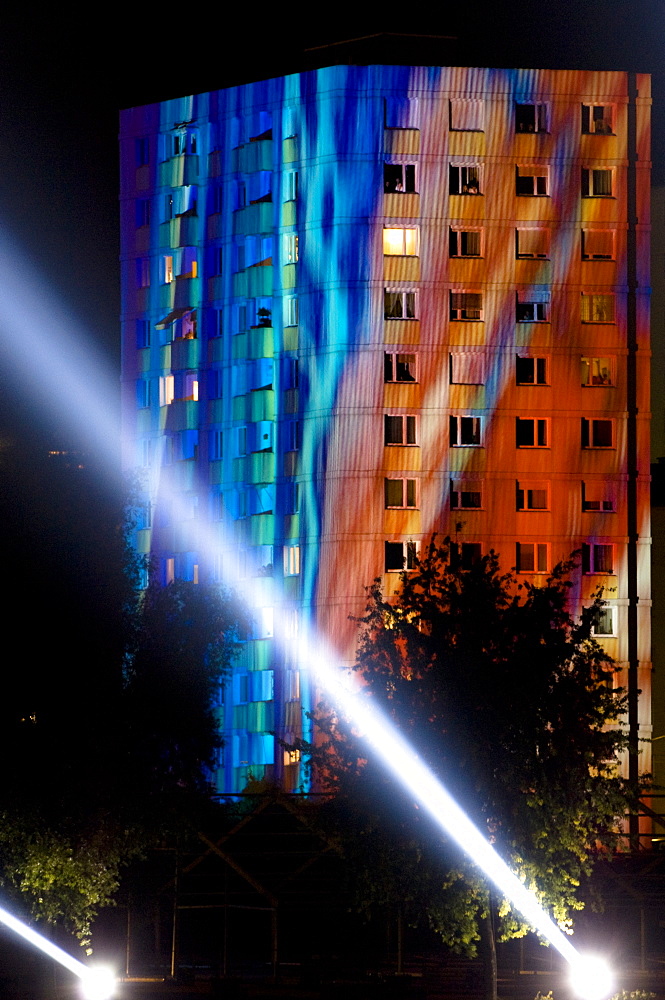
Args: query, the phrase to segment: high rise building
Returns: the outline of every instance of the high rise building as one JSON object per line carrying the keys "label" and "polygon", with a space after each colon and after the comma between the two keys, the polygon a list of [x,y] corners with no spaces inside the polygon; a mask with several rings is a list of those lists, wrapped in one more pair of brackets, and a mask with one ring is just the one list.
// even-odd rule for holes
{"label": "high rise building", "polygon": [[388,593],[432,532],[450,536],[463,567],[491,548],[526,580],[537,582],[574,550],[582,551],[571,599],[581,608],[601,586],[608,600],[595,632],[620,665],[631,694],[630,724],[633,735],[650,733],[648,417],[649,323],[649,78],[620,72],[505,70],[387,66],[337,66],[127,110],[121,126],[124,422],[127,466],[145,470],[145,518],[137,530],[137,548],[153,554],[161,580],[248,579],[253,596],[256,626],[220,699],[220,723],[226,742],[218,773],[219,790],[241,790],[249,777],[271,776],[290,789],[305,783],[299,760],[279,743],[305,733],[316,696],[281,642],[308,621],[333,644],[341,662],[353,660],[355,626],[348,616],[363,611],[365,586],[379,575]]}

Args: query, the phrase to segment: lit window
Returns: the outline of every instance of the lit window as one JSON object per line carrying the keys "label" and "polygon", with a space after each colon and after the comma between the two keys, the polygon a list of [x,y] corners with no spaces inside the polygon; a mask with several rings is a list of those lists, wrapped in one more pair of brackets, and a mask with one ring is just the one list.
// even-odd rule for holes
{"label": "lit window", "polygon": [[283,299],[284,305],[284,325],[287,327],[293,327],[298,325],[299,318],[298,299],[294,296],[288,296]]}
{"label": "lit window", "polygon": [[164,278],[163,276],[164,283],[171,283],[174,279],[174,274],[173,255],[166,255],[163,259]]}
{"label": "lit window", "polygon": [[284,237],[284,259],[286,263],[294,263],[298,261],[299,257],[299,239],[297,233],[287,233]]}
{"label": "lit window", "polygon": [[582,569],[584,574],[613,574],[614,570],[614,546],[611,544],[585,544],[582,545]]}
{"label": "lit window", "polygon": [[615,319],[615,297],[611,294],[585,294],[583,293],[581,297],[581,319],[583,323],[614,323]]}
{"label": "lit window", "polygon": [[259,638],[271,638],[274,634],[274,607],[264,607],[260,609],[258,626],[259,624]]}
{"label": "lit window", "polygon": [[481,353],[457,353],[450,355],[450,380],[452,384],[482,385],[485,381],[485,356]]}
{"label": "lit window", "polygon": [[384,163],[384,189],[385,193],[415,193],[416,189],[416,169],[414,164],[400,164]]}
{"label": "lit window", "polygon": [[385,542],[385,572],[400,572],[404,570],[410,571],[415,569],[417,565],[418,547],[416,542],[410,541],[406,542]]}
{"label": "lit window", "polygon": [[516,366],[516,383],[519,385],[548,385],[548,359],[544,357],[528,357],[516,356],[515,362]]}
{"label": "lit window", "polygon": [[582,134],[597,134],[606,135],[613,134],[613,119],[614,105],[582,104],[581,127]]}
{"label": "lit window", "polygon": [[481,418],[470,416],[450,416],[449,423],[450,445],[454,447],[479,446],[481,443]]}
{"label": "lit window", "polygon": [[612,369],[613,371],[613,359],[609,357],[595,358],[587,358],[583,357],[581,360],[581,382],[582,386],[609,386],[613,384]]}
{"label": "lit window", "polygon": [[160,376],[160,406],[169,405],[173,402],[175,391],[175,381],[173,375]]}
{"label": "lit window", "polygon": [[479,563],[482,557],[482,549],[480,543],[467,542],[459,543],[453,542],[450,546],[450,553],[449,560],[452,568],[467,571],[471,570],[475,565]]}
{"label": "lit window", "polygon": [[479,165],[453,165],[451,164],[449,168],[449,193],[452,195],[477,195],[481,194],[481,177]]}
{"label": "lit window", "polygon": [[449,257],[480,257],[482,253],[482,229],[476,229],[470,230],[464,229],[451,228],[449,234]]}
{"label": "lit window", "polygon": [[300,574],[300,545],[285,545],[283,551],[283,564],[284,576],[296,576]]}
{"label": "lit window", "polygon": [[297,749],[285,749],[283,753],[283,766],[289,766],[293,764],[297,764],[300,760],[301,756],[301,751]]}
{"label": "lit window", "polygon": [[615,608],[611,606],[605,605],[594,610],[592,626],[592,635],[597,636],[612,636],[616,634],[614,621],[615,619]]}
{"label": "lit window", "polygon": [[549,483],[545,482],[518,482],[516,490],[516,509],[519,511],[540,511],[549,509]]}
{"label": "lit window", "polygon": [[484,131],[484,101],[480,99],[452,98],[450,102],[450,131]]}
{"label": "lit window", "polygon": [[546,448],[548,445],[548,419],[516,418],[516,448]]}
{"label": "lit window", "polygon": [[520,196],[547,196],[549,193],[549,168],[546,166],[517,166],[516,171],[516,194]]}
{"label": "lit window", "polygon": [[586,229],[582,231],[582,259],[587,260],[613,260],[615,255],[614,244],[614,230],[594,230]]}
{"label": "lit window", "polygon": [[180,266],[178,276],[184,278],[195,278],[198,272],[197,255],[197,251],[195,247],[186,247],[181,250]]}
{"label": "lit window", "polygon": [[416,293],[413,291],[396,291],[384,289],[384,317],[386,320],[401,319],[412,319],[416,318]]}
{"label": "lit window", "polygon": [[544,103],[524,103],[520,102],[515,104],[515,129],[516,133],[524,133],[549,132],[549,120],[548,105]]}
{"label": "lit window", "polygon": [[199,389],[198,374],[195,372],[185,372],[182,381],[182,399],[192,401],[197,401],[199,397]]}
{"label": "lit window", "polygon": [[516,230],[516,256],[519,258],[524,258],[547,259],[549,256],[550,242],[550,230],[543,228],[521,228]]}
{"label": "lit window", "polygon": [[581,192],[583,197],[611,197],[613,190],[613,168],[582,168],[582,177]]}
{"label": "lit window", "polygon": [[385,227],[383,230],[383,254],[389,256],[418,256],[418,228],[401,228]]}
{"label": "lit window", "polygon": [[450,291],[450,320],[466,320],[477,321],[483,319],[483,297],[481,292]]}
{"label": "lit window", "polygon": [[581,423],[581,446],[583,449],[610,448],[614,448],[614,421],[610,419],[592,419],[582,418]]}
{"label": "lit window", "polygon": [[386,446],[393,445],[400,445],[413,446],[417,444],[416,423],[416,415],[390,415],[386,414],[384,417],[384,443]]}
{"label": "lit window", "polygon": [[547,543],[518,543],[516,545],[516,570],[520,573],[540,573],[547,572],[548,568],[548,547]]}
{"label": "lit window", "polygon": [[384,480],[385,500],[385,508],[417,508],[416,489],[416,479],[391,479],[387,478]]}
{"label": "lit window", "polygon": [[616,502],[613,493],[613,486],[602,480],[601,482],[582,482],[582,510],[586,512],[613,513],[616,511]]}
{"label": "lit window", "polygon": [[417,354],[395,354],[386,352],[384,355],[384,382],[388,383],[393,382],[417,382]]}
{"label": "lit window", "polygon": [[454,510],[470,510],[482,508],[482,483],[478,482],[450,480],[450,507]]}
{"label": "lit window", "polygon": [[529,291],[517,291],[516,314],[516,322],[522,323],[541,322],[549,322],[550,292],[541,292],[530,290]]}

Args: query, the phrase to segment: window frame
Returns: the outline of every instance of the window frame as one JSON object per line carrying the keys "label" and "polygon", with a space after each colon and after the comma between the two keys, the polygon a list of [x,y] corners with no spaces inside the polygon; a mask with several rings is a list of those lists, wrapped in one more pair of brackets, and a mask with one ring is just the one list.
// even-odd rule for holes
{"label": "window frame", "polygon": [[598,614],[592,616],[591,631],[592,636],[600,638],[608,638],[618,636],[616,623],[617,619],[617,606],[604,603],[601,607],[596,610],[601,614],[610,616],[611,622],[610,631],[600,631],[597,626]]}
{"label": "window frame", "polygon": [[[419,361],[417,353],[413,351],[408,352],[400,351],[384,351],[384,384],[415,384],[419,382],[418,375]],[[399,377],[401,371],[406,372],[410,372],[413,377]],[[400,358],[412,360],[399,362]]]}
{"label": "window frame", "polygon": [[[581,135],[615,135],[616,105],[612,103],[600,102],[585,102],[581,103]],[[594,121],[592,109],[601,108],[609,112],[609,115],[603,115],[601,119]],[[603,128],[599,129],[590,127],[597,122],[602,122],[610,127],[607,129]],[[585,128],[585,108],[587,111],[587,116],[588,120]]]}
{"label": "window frame", "polygon": [[[549,481],[539,480],[518,480],[516,483],[516,512],[548,512],[551,510],[550,501],[551,493]],[[533,494],[544,494],[545,506],[540,506],[534,505],[533,501]]]}
{"label": "window frame", "polygon": [[486,357],[484,353],[467,351],[454,351],[449,354],[449,381],[451,385],[484,385],[486,381]]}
{"label": "window frame", "polygon": [[[417,163],[408,162],[396,162],[386,160],[383,165],[384,169],[383,172],[384,194],[416,194],[419,192]],[[393,183],[387,175],[387,168],[400,168],[402,177],[401,181],[395,181],[395,186],[391,186]],[[403,186],[398,187],[399,183]]]}
{"label": "window frame", "polygon": [[[402,289],[384,288],[384,321],[394,321],[401,322],[406,320],[408,321],[417,319],[417,294],[415,290],[411,289],[406,290]],[[401,301],[401,316],[388,315],[387,304],[387,296],[395,296],[395,301]],[[410,305],[414,315],[408,315],[409,309]]]}
{"label": "window frame", "polygon": [[[516,417],[516,448],[529,450],[540,449],[546,449],[550,447],[549,442],[550,438],[549,431],[549,418],[535,418],[531,417],[527,418]],[[532,432],[533,443],[520,443],[520,424],[533,424],[533,434]]]}
{"label": "window frame", "polygon": [[611,514],[616,513],[617,507],[613,484],[609,484],[604,480],[601,482],[588,483],[582,480],[582,513],[607,514]]}
{"label": "window frame", "polygon": [[[581,258],[585,261],[612,261],[616,260],[616,229],[602,229],[582,228],[581,253]],[[589,252],[587,249],[587,243],[593,241],[593,237],[597,235],[607,237],[611,243],[610,254]]]}
{"label": "window frame", "polygon": [[[581,194],[582,198],[602,198],[611,199],[616,197],[615,192],[615,167],[582,167],[581,182]],[[609,176],[610,186],[610,191],[596,191],[596,185],[598,180],[598,186],[602,186],[600,183],[600,176],[595,176],[602,175]]]}
{"label": "window frame", "polygon": [[[449,446],[454,448],[483,447],[483,430],[482,417],[468,414],[449,414]],[[472,440],[463,440],[470,437]],[[468,421],[473,422],[469,426]]]}
{"label": "window frame", "polygon": [[[477,132],[481,133],[485,131],[485,102],[483,98],[449,98],[449,130],[453,132]],[[476,118],[481,124],[473,124]],[[466,124],[458,124],[463,120]],[[467,120],[473,123],[467,125]]]}
{"label": "window frame", "polygon": [[[520,226],[515,229],[516,239],[516,259],[537,260],[545,260],[550,259],[551,231],[550,227],[526,226]],[[520,233],[536,233],[542,235],[546,247],[545,252],[529,252],[520,249]]]}
{"label": "window frame", "polygon": [[[418,479],[413,478],[388,476],[384,478],[384,509],[389,510],[396,509],[403,510],[415,510],[419,508],[419,492],[418,487],[419,483]],[[401,501],[398,503],[389,503],[389,498],[388,494],[389,490],[388,483],[400,483]]]}
{"label": "window frame", "polygon": [[[418,416],[415,414],[402,414],[384,413],[384,447],[418,447]],[[401,420],[401,425],[400,440],[389,440],[389,420]]]}
{"label": "window frame", "polygon": [[[516,541],[516,552],[515,567],[516,573],[523,574],[539,574],[548,573],[550,560],[549,543],[545,542],[520,542]],[[529,557],[528,549],[531,549],[531,554],[532,568],[527,568],[524,563]]]}
{"label": "window frame", "polygon": [[[587,542],[582,544],[582,571],[584,575],[616,575],[616,555],[614,543],[605,543]],[[605,568],[605,562],[608,553],[610,557],[609,561],[610,565],[609,569]],[[600,568],[597,567],[600,562]]]}
{"label": "window frame", "polygon": [[[482,165],[477,163],[449,163],[448,182],[448,191],[450,196],[472,196],[470,197],[482,196],[483,192],[483,188]],[[475,171],[475,177],[470,180],[468,176],[463,175],[468,171]],[[475,190],[470,190],[470,188],[478,188]],[[455,173],[457,174],[454,180]]]}
{"label": "window frame", "polygon": [[[550,131],[550,107],[547,102],[529,101],[515,101],[514,106],[514,130],[516,135],[527,134],[548,134]],[[520,127],[518,108],[529,108],[533,109],[533,127]],[[526,120],[523,124],[527,125]]]}
{"label": "window frame", "polygon": [[[481,480],[471,481],[473,480],[450,479],[449,496],[450,510],[463,511],[484,510],[484,505],[483,501],[484,493],[484,482]],[[478,497],[478,503],[464,503],[463,499],[465,494],[469,497]]]}
{"label": "window frame", "polygon": [[[540,292],[532,291],[517,291],[516,295],[515,318],[516,323],[550,323],[551,293],[547,291]],[[531,309],[531,315],[527,314]]]}
{"label": "window frame", "polygon": [[[472,227],[463,225],[451,225],[449,228],[449,258],[454,259],[460,258],[473,259],[480,259],[484,257],[484,229],[481,227]],[[464,250],[464,244],[470,234],[478,237],[478,253],[472,253]]]}
{"label": "window frame", "polygon": [[[483,294],[482,290],[472,291],[468,289],[450,289],[449,296],[449,317],[450,321],[461,322],[484,322],[484,309]],[[461,297],[466,298],[470,296],[476,296],[479,301],[479,306],[472,306],[465,304],[455,305],[455,301]],[[479,314],[473,316],[465,315],[467,312]]]}
{"label": "window frame", "polygon": [[[604,451],[616,449],[616,423],[613,418],[601,417],[590,417],[592,418],[581,417],[581,448],[586,451],[591,450],[599,450]],[[601,432],[600,425],[608,425],[612,442],[608,444],[596,443],[605,435]]]}
{"label": "window frame", "polygon": [[[616,324],[616,295],[613,293],[588,293],[582,292],[580,309],[581,323],[586,324]],[[610,318],[604,315],[600,318],[597,318],[596,314],[599,310],[600,300],[605,300],[605,304],[611,306],[609,311]]]}
{"label": "window frame", "polygon": [[[516,164],[516,182],[515,193],[517,197],[550,197],[550,170],[549,165]],[[529,177],[533,182],[532,191],[520,190],[520,180],[525,180]],[[541,184],[539,178],[545,178]],[[538,190],[539,187],[544,188],[544,190]]]}
{"label": "window frame", "polygon": [[[550,386],[549,374],[550,366],[550,358],[547,356],[539,356],[523,355],[517,354],[515,357],[515,375],[516,385],[521,386]],[[532,378],[527,380],[519,371],[520,365],[528,362],[532,362]]]}
{"label": "window frame", "polygon": [[[419,233],[420,227],[415,225],[413,226],[383,226],[383,255],[387,257],[402,257],[415,258],[419,257]],[[386,236],[387,233],[401,233],[401,241],[394,237],[394,243],[390,243]],[[411,243],[407,237],[407,233],[413,233],[412,252],[407,252]],[[394,252],[392,246],[397,248]]]}
{"label": "window frame", "polygon": [[[416,563],[419,553],[419,542],[411,540],[400,542],[385,540],[384,545],[384,573],[403,572],[410,572],[416,569]],[[402,557],[400,566],[393,565],[389,566],[389,554],[389,546],[394,550],[399,546],[401,547]]]}
{"label": "window frame", "polygon": [[[581,378],[581,386],[585,388],[592,388],[615,387],[615,361],[614,357],[609,355],[601,357],[582,356],[580,360],[581,366],[581,376],[584,369],[585,362],[587,363],[588,373],[586,380]],[[594,364],[599,365],[603,362],[607,362],[606,367],[599,369],[600,373],[597,377],[592,374]],[[599,381],[602,376],[602,372],[606,372],[610,381]]]}

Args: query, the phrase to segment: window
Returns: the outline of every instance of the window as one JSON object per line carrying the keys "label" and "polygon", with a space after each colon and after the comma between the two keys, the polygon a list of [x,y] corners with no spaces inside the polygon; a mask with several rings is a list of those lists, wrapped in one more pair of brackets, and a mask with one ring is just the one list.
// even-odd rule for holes
{"label": "window", "polygon": [[173,402],[175,388],[173,375],[161,376],[159,381],[160,389],[160,406],[169,405]]}
{"label": "window", "polygon": [[148,137],[140,137],[135,139],[135,163],[137,167],[146,165],[149,161],[149,141]]}
{"label": "window", "polygon": [[584,574],[593,574],[597,573],[612,574],[614,571],[613,565],[614,561],[614,546],[611,544],[585,544],[582,545],[582,569]]}
{"label": "window", "polygon": [[588,294],[582,293],[581,300],[581,319],[583,323],[614,323],[615,319],[615,299],[613,294]]}
{"label": "window", "polygon": [[549,120],[548,105],[544,103],[522,103],[520,102],[515,104],[515,129],[516,133],[524,133],[549,132],[548,122]]}
{"label": "window", "polygon": [[148,258],[138,258],[136,261],[136,283],[138,288],[145,288],[150,286],[150,262]]}
{"label": "window", "polygon": [[150,382],[146,379],[138,379],[136,383],[136,400],[138,408],[147,408],[150,404]]}
{"label": "window", "polygon": [[583,357],[581,360],[581,382],[582,386],[608,386],[613,385],[613,379],[612,375],[613,365],[613,359],[609,357],[595,358],[587,358]]}
{"label": "window", "polygon": [[516,194],[520,196],[547,196],[549,193],[549,170],[547,166],[517,166],[516,171]]}
{"label": "window", "polygon": [[516,448],[544,448],[548,446],[548,419],[516,418]]}
{"label": "window", "polygon": [[285,545],[283,551],[283,566],[284,576],[296,576],[300,574],[300,545]]}
{"label": "window", "polygon": [[540,573],[547,572],[548,568],[548,547],[547,543],[516,543],[516,570],[520,573]]}
{"label": "window", "polygon": [[483,319],[483,298],[482,293],[478,292],[450,291],[450,320],[467,320],[478,321]]}
{"label": "window", "polygon": [[136,345],[139,350],[150,346],[150,329],[149,322],[144,319],[138,319],[136,322]]}
{"label": "window", "polygon": [[165,255],[163,259],[163,282],[167,284],[172,283],[174,279],[174,270],[173,255]]}
{"label": "window", "polygon": [[548,385],[548,359],[543,357],[525,357],[517,356],[515,360],[516,366],[516,383],[519,385]]}
{"label": "window", "polygon": [[387,478],[384,480],[385,506],[387,509],[394,508],[417,508],[416,479],[391,479]]}
{"label": "window", "polygon": [[416,415],[390,415],[386,414],[384,417],[384,443],[386,446],[391,445],[417,445],[416,424]]}
{"label": "window", "polygon": [[135,216],[137,228],[150,225],[150,203],[149,199],[137,199],[135,207],[136,216]]}
{"label": "window", "polygon": [[581,128],[582,134],[602,134],[604,135],[613,134],[613,113],[614,109],[613,105],[582,104]]}
{"label": "window", "polygon": [[481,418],[469,416],[450,416],[449,423],[450,445],[455,447],[470,446],[479,446],[481,443]]}
{"label": "window", "polygon": [[528,290],[528,291],[517,291],[516,314],[516,322],[520,323],[541,322],[549,322],[550,292]]}
{"label": "window", "polygon": [[385,542],[385,572],[400,572],[405,569],[409,571],[415,569],[417,565],[417,543],[412,541],[406,542]]}
{"label": "window", "polygon": [[550,230],[539,228],[525,228],[516,230],[516,254],[517,258],[526,258],[547,259],[549,256],[550,242]]}
{"label": "window", "polygon": [[450,131],[484,131],[484,99],[451,98],[450,103]]}
{"label": "window", "polygon": [[301,426],[299,420],[286,421],[285,428],[285,451],[290,452],[297,451],[300,449],[301,441]]}
{"label": "window", "polygon": [[187,371],[182,377],[182,394],[180,398],[192,401],[197,401],[199,397],[199,387],[198,374],[194,371]]}
{"label": "window", "polygon": [[481,183],[480,166],[476,165],[453,165],[451,164],[449,168],[449,193],[452,195],[477,195],[481,194]]}
{"label": "window", "polygon": [[211,431],[209,438],[209,459],[212,461],[222,460],[223,456],[223,432],[220,430]]}
{"label": "window", "polygon": [[398,164],[384,163],[384,189],[385,193],[416,193],[416,169],[414,164]]}
{"label": "window", "polygon": [[388,383],[393,382],[417,382],[416,354],[402,354],[384,353],[384,382]]}
{"label": "window", "polygon": [[167,193],[164,197],[164,203],[163,222],[171,221],[174,217],[175,212],[174,203],[174,198],[172,193]]}
{"label": "window", "polygon": [[597,636],[612,636],[616,634],[614,623],[614,616],[615,608],[611,606],[605,605],[598,608],[594,609],[592,627],[592,635]]}
{"label": "window", "polygon": [[450,355],[450,384],[482,385],[485,381],[485,356],[480,353],[461,353]]}
{"label": "window", "polygon": [[480,257],[482,254],[482,229],[477,229],[471,230],[451,228],[449,235],[449,257]]}
{"label": "window", "polygon": [[299,319],[298,299],[294,296],[289,296],[283,299],[284,305],[284,326],[289,327],[297,326]]}
{"label": "window", "polygon": [[616,511],[616,503],[611,484],[610,485],[603,481],[590,483],[582,482],[582,510],[585,512],[612,513]]}
{"label": "window", "polygon": [[482,559],[482,551],[480,543],[467,542],[459,543],[454,542],[450,546],[450,554],[449,559],[451,567],[467,571],[472,569]]}
{"label": "window", "polygon": [[297,233],[287,233],[284,237],[284,259],[285,263],[296,263],[299,259],[299,239]]}
{"label": "window", "polygon": [[518,482],[516,488],[516,511],[537,511],[549,509],[549,483],[545,482]]}
{"label": "window", "polygon": [[384,289],[384,317],[386,320],[403,319],[416,319],[416,293],[413,291],[396,291]]}
{"label": "window", "polygon": [[614,446],[614,421],[610,419],[592,419],[582,418],[581,425],[581,446],[584,449],[611,448]]}
{"label": "window", "polygon": [[284,174],[283,183],[283,201],[286,202],[297,200],[298,194],[298,171],[288,171]]}
{"label": "window", "polygon": [[451,480],[450,485],[450,507],[454,510],[470,510],[482,508],[482,482],[459,481]]}
{"label": "window", "polygon": [[582,259],[587,260],[613,260],[615,255],[614,244],[614,230],[582,230]]}
{"label": "window", "polygon": [[582,197],[611,197],[613,188],[613,172],[612,168],[582,168]]}
{"label": "window", "polygon": [[285,357],[283,367],[283,389],[294,389],[299,387],[299,359],[292,357]]}
{"label": "window", "polygon": [[385,227],[383,230],[383,251],[384,255],[395,256],[418,256],[418,228],[401,228]]}

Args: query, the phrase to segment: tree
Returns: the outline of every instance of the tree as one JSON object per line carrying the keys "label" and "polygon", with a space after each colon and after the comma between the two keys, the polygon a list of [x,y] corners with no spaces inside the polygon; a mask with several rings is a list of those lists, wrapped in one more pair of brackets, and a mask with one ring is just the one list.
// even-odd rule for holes
{"label": "tree", "polygon": [[[615,664],[592,636],[594,618],[603,604],[600,598],[575,621],[567,609],[573,561],[556,569],[544,586],[534,586],[500,571],[498,556],[492,552],[465,571],[452,559],[449,539],[439,546],[434,538],[415,571],[402,574],[400,592],[391,600],[383,596],[378,580],[370,589],[356,666],[363,676],[365,697],[372,699],[411,742],[509,864],[540,897],[564,929],[570,926],[572,913],[583,906],[578,890],[598,853],[610,850],[617,843],[618,823],[631,801],[628,783],[620,776],[619,759],[627,741],[620,722],[625,709],[625,693],[614,686]],[[424,915],[451,948],[473,955],[482,936],[491,947],[495,935],[485,933],[493,911],[488,887],[477,870],[394,786],[348,722],[324,707],[316,717],[322,736],[318,746],[308,748],[320,782],[335,794],[327,807],[327,823],[335,828],[347,860],[359,907],[394,907],[414,923]],[[498,937],[503,940],[527,930],[505,900],[498,905]]]}

